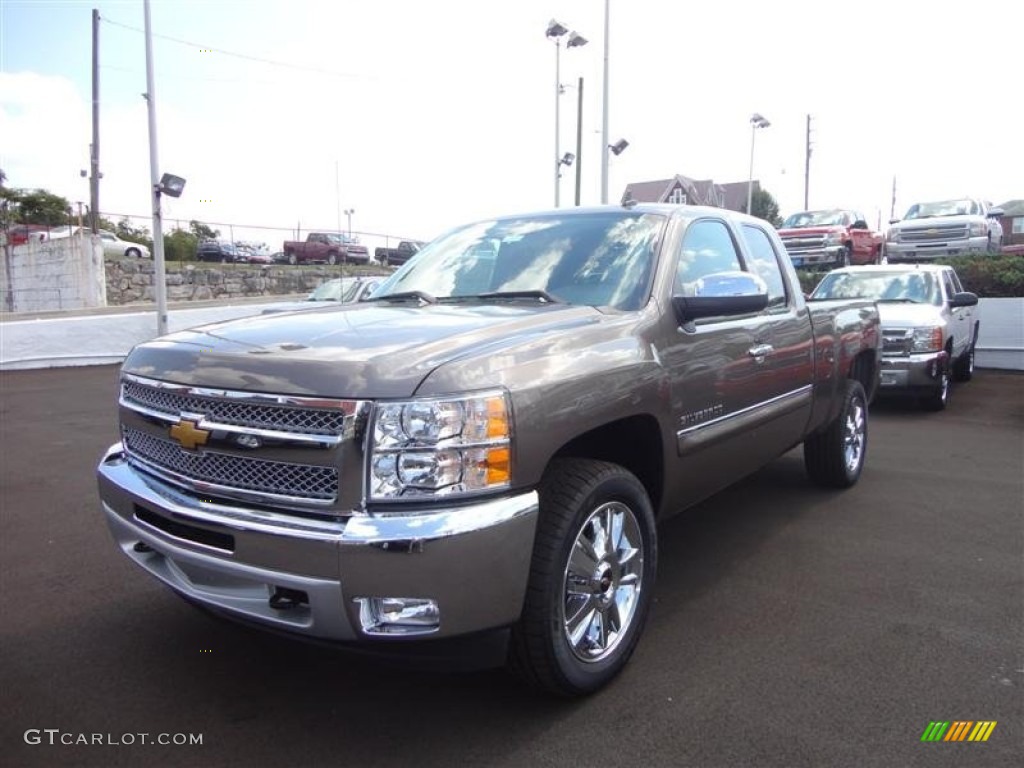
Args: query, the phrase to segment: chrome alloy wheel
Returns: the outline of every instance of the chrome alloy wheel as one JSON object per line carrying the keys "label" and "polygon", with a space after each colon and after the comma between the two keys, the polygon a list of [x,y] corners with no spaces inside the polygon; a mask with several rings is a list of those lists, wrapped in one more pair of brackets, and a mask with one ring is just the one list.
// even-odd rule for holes
{"label": "chrome alloy wheel", "polygon": [[565,570],[563,583],[564,599],[562,617],[564,636],[574,655],[583,662],[597,662],[609,656],[627,633],[636,615],[643,578],[643,542],[640,527],[633,511],[622,502],[612,501],[601,505],[592,512],[580,529],[573,544]]}
{"label": "chrome alloy wheel", "polygon": [[850,404],[849,410],[846,416],[843,433],[843,451],[845,464],[848,472],[852,473],[856,471],[862,460],[866,439],[866,417],[864,403],[859,399],[854,399]]}

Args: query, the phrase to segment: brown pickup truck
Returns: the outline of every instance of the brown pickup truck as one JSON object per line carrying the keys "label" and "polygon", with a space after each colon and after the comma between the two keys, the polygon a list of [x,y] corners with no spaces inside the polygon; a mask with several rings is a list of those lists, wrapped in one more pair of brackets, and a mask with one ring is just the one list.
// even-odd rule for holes
{"label": "brown pickup truck", "polygon": [[284,241],[282,249],[289,264],[320,262],[332,265],[340,263],[356,263],[365,264],[369,262],[369,252],[366,247],[355,242],[350,238],[342,234],[313,232],[308,234],[305,241]]}
{"label": "brown pickup truck", "polygon": [[602,687],[625,666],[640,638],[655,589],[659,523],[800,445],[811,480],[841,490],[859,480],[868,446],[868,403],[877,388],[880,368],[879,315],[873,301],[806,301],[776,231],[760,219],[713,208],[629,204],[491,219],[452,231],[388,278],[368,302],[329,309],[258,317],[178,332],[135,347],[123,365],[120,381],[120,439],[97,467],[101,504],[119,549],[141,568],[199,606],[265,628],[407,657],[436,656],[446,647],[485,644],[532,685],[563,695],[582,695]]}

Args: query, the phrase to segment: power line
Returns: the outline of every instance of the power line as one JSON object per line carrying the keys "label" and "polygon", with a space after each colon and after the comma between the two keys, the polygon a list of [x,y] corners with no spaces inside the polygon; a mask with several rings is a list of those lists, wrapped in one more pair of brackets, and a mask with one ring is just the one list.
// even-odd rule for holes
{"label": "power line", "polygon": [[[338,72],[310,66],[294,64],[226,50],[197,43],[170,36],[155,33],[151,36],[204,51],[215,53],[244,60],[300,71],[311,72],[334,77],[351,78],[367,78],[368,76],[359,74]],[[115,21],[107,17],[102,17],[101,21],[119,27],[142,34],[144,34],[144,30],[130,25]]]}

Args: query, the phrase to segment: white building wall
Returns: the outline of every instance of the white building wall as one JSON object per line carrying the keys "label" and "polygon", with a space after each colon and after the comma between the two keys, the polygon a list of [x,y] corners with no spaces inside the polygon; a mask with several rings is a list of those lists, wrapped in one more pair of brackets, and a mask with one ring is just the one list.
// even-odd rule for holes
{"label": "white building wall", "polygon": [[82,233],[72,236],[41,241],[32,239],[26,244],[4,249],[4,263],[0,273],[0,306],[3,310],[18,312],[82,309],[106,306],[106,287],[103,249],[98,238],[93,238],[90,234]]}

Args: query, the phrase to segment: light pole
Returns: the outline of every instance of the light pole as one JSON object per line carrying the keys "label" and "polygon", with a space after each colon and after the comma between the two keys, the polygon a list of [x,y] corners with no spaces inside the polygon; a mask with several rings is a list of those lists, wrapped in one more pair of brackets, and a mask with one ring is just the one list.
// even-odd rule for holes
{"label": "light pole", "polygon": [[752,209],[752,191],[754,160],[754,148],[756,132],[757,128],[766,128],[770,126],[770,122],[764,117],[758,113],[754,113],[750,119],[752,130],[750,164],[750,168],[748,180],[747,213],[751,215]]}
{"label": "light pole", "polygon": [[545,35],[555,42],[556,51],[555,60],[555,149],[554,204],[556,208],[560,206],[560,189],[561,167],[563,160],[560,148],[560,98],[562,91],[562,86],[560,80],[560,58],[561,38],[568,35],[566,48],[581,47],[589,42],[576,32],[569,32],[568,27],[553,19],[549,22]]}
{"label": "light pole", "polygon": [[351,218],[355,211],[354,207],[349,209],[345,209],[344,212],[347,218],[347,224],[348,236],[351,241],[352,235],[352,229]]}
{"label": "light pole", "polygon": [[610,17],[610,0],[605,0],[604,9],[604,37],[603,70],[602,119],[602,128],[601,137],[602,149],[601,172],[601,191],[600,200],[601,204],[607,204],[608,198],[609,158],[608,154],[609,144],[609,43]]}

